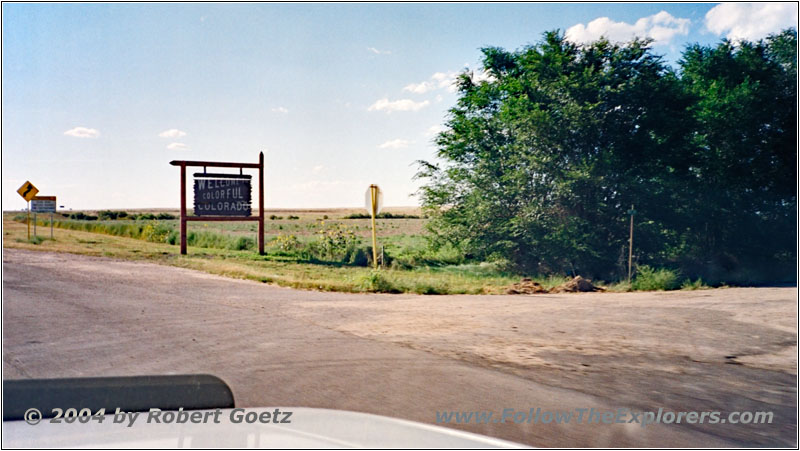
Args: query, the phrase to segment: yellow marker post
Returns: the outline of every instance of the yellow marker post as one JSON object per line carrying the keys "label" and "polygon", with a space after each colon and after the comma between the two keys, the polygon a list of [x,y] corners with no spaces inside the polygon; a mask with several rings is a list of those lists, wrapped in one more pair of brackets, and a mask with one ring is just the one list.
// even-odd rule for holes
{"label": "yellow marker post", "polygon": [[30,200],[34,198],[39,191],[30,181],[26,181],[17,191],[23,199],[25,199],[27,203],[27,228],[28,240],[30,240]]}
{"label": "yellow marker post", "polygon": [[372,240],[373,264],[376,269],[378,268],[377,253],[376,217],[382,206],[382,193],[377,185],[373,184],[368,188],[365,198],[367,210],[371,213],[372,235]]}

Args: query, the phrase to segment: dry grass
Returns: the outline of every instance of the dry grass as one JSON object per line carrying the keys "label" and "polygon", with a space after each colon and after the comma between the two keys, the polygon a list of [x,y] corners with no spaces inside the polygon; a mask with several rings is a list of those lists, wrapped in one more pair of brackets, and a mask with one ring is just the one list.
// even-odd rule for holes
{"label": "dry grass", "polygon": [[452,268],[444,270],[431,269],[419,270],[383,270],[377,273],[368,268],[347,266],[288,262],[275,260],[246,251],[190,248],[187,256],[179,255],[177,246],[108,235],[62,229],[55,229],[55,239],[49,239],[49,229],[40,227],[39,236],[47,239],[27,241],[25,224],[4,218],[3,247],[40,251],[69,253],[129,260],[143,260],[155,263],[193,269],[228,277],[254,280],[288,287],[329,291],[363,292],[370,291],[395,292],[410,292],[430,294],[481,293],[503,293],[508,285],[517,279],[488,271],[460,270]]}

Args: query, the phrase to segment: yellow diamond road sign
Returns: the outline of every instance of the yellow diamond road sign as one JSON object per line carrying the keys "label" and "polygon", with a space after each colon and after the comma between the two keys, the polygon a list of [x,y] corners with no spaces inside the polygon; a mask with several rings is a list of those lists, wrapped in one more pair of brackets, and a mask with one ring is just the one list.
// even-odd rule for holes
{"label": "yellow diamond road sign", "polygon": [[39,191],[31,182],[27,181],[16,191],[27,201],[30,201]]}

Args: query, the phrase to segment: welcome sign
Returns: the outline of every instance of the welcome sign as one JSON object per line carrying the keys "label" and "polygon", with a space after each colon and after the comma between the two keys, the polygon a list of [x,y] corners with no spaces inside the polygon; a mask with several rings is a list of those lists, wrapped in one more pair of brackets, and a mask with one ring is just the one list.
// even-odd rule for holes
{"label": "welcome sign", "polygon": [[215,174],[197,173],[194,180],[194,215],[199,216],[236,216],[249,217],[251,213],[251,175],[225,174]]}

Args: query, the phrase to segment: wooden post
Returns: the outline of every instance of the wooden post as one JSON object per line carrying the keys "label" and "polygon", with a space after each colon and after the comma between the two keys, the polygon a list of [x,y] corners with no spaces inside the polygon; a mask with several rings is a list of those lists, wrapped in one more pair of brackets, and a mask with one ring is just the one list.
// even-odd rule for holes
{"label": "wooden post", "polygon": [[54,237],[53,232],[53,214],[51,211],[50,217],[50,221],[51,235],[51,239],[55,238]]}
{"label": "wooden post", "polygon": [[371,203],[371,214],[372,236],[372,243],[374,269],[378,269],[377,252],[376,227],[376,215],[378,195],[378,189],[377,185],[372,184],[374,185],[370,185]]}
{"label": "wooden post", "polygon": [[180,199],[181,204],[180,207],[180,255],[187,255],[187,226],[186,215],[187,217],[186,208],[186,165],[181,163]]}
{"label": "wooden post", "polygon": [[632,255],[633,237],[633,233],[634,209],[634,205],[632,204],[630,212],[630,227],[629,248],[628,271],[628,283],[632,282],[631,281],[632,271]]}
{"label": "wooden post", "polygon": [[30,201],[27,201],[27,235],[29,241],[31,237],[30,230]]}
{"label": "wooden post", "polygon": [[36,225],[37,220],[37,216],[35,211],[34,214],[34,219],[33,223],[34,227],[34,232],[33,234],[35,238],[37,236],[36,229],[37,223]]}
{"label": "wooden post", "polygon": [[264,156],[263,152],[260,152],[259,157],[259,215],[258,238],[259,255],[263,255],[265,253],[264,244],[264,203]]}

